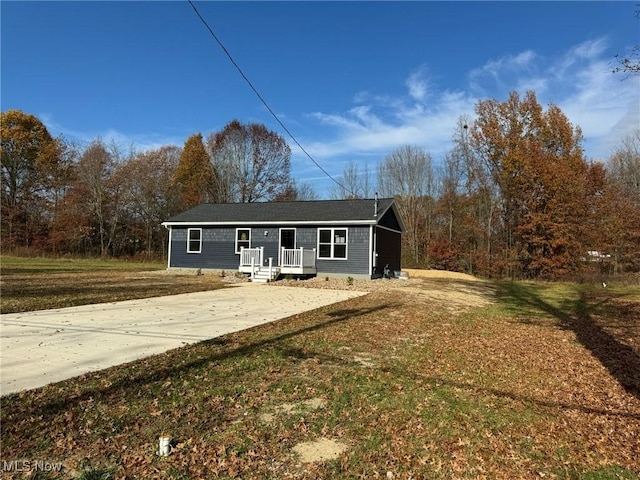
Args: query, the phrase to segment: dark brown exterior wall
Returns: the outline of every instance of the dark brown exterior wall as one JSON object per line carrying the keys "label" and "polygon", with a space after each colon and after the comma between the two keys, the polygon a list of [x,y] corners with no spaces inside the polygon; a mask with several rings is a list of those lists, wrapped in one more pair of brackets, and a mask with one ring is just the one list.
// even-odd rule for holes
{"label": "dark brown exterior wall", "polygon": [[394,232],[380,227],[376,227],[377,245],[376,244],[378,254],[377,263],[377,273],[382,274],[384,267],[388,264],[391,271],[397,271],[401,270],[401,234],[398,232]]}

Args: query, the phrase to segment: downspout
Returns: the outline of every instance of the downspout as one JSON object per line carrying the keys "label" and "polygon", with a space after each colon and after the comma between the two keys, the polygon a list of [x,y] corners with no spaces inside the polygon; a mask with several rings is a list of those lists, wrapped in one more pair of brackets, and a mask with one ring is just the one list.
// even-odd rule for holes
{"label": "downspout", "polygon": [[370,264],[370,277],[372,278],[375,272],[377,276],[377,236],[378,208],[378,192],[376,192],[374,198],[374,214],[375,224],[371,226],[370,235],[370,241],[372,241],[372,247],[370,250],[372,257]]}
{"label": "downspout", "polygon": [[167,259],[167,270],[170,269],[171,262],[172,238],[172,227],[168,225],[165,225],[165,227],[169,232],[168,246]]}
{"label": "downspout", "polygon": [[373,246],[372,252],[373,258],[372,267],[373,269],[372,276],[374,272],[377,276],[377,256],[378,258],[377,249],[377,229],[376,225],[372,225],[371,228],[371,234]]}

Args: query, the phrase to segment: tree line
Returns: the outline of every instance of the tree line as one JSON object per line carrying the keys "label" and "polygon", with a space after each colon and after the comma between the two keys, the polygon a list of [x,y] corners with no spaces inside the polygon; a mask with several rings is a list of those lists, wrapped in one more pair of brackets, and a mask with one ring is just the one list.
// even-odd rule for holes
{"label": "tree line", "polygon": [[176,214],[200,203],[276,201],[313,195],[304,184],[297,185],[291,175],[291,150],[282,137],[258,124],[243,125],[234,119],[222,131],[212,133],[205,138],[200,133],[189,136],[183,147],[166,146],[141,152],[125,151],[114,143],[107,144],[100,137],[83,147],[67,142],[63,137],[53,138],[38,118],[16,109],[1,113],[2,177],[1,202],[1,251],[25,251],[61,254],[156,257],[166,255],[167,233],[161,223]]}
{"label": "tree line", "polygon": [[[384,197],[394,197],[407,231],[403,237],[403,265],[464,271],[483,276],[556,279],[588,269],[606,273],[640,271],[640,130],[623,140],[605,164],[584,158],[582,134],[554,104],[544,109],[531,91],[521,97],[513,92],[506,101],[486,100],[476,103],[474,118],[460,117],[453,131],[452,148],[437,166],[426,149],[409,145],[398,148],[377,162],[375,183],[369,168],[350,161],[329,197],[334,198],[370,198],[377,192]],[[173,215],[202,202],[225,203],[318,199],[318,195],[310,184],[296,182],[291,173],[291,150],[284,139],[261,124],[243,124],[234,119],[219,132],[189,136],[182,148],[171,145],[142,152],[127,151],[98,139],[83,148],[52,136],[35,116],[14,110],[2,113],[2,199],[1,247],[4,252],[17,249],[64,254],[159,257],[166,255],[167,233],[160,223]]]}

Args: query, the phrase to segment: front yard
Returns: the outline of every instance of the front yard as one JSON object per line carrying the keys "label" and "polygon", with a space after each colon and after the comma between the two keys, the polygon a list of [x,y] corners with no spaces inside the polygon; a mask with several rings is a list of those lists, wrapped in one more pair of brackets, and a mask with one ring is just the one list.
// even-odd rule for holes
{"label": "front yard", "polygon": [[[566,284],[489,283],[460,278],[425,279],[408,282],[390,281],[368,295],[221,338],[36,390],[1,398],[3,478],[128,478],[132,479],[265,478],[505,478],[640,478],[640,289],[633,287],[600,289]],[[158,437],[167,434],[173,439],[171,456],[158,457]],[[62,472],[35,470],[36,461],[62,464]],[[30,465],[30,472],[17,471],[16,465]]]}

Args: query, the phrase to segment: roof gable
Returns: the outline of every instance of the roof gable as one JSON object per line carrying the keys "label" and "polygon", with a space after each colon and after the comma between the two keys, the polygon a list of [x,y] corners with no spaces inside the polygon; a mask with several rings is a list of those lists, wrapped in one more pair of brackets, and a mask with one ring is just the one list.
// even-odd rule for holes
{"label": "roof gable", "polygon": [[216,224],[223,225],[281,223],[285,224],[302,223],[308,224],[315,223],[358,223],[375,224],[393,207],[394,200],[390,198],[378,199],[378,207],[376,212],[375,199],[333,200],[252,203],[222,204],[202,204],[175,216],[166,221],[163,225],[186,224]]}

